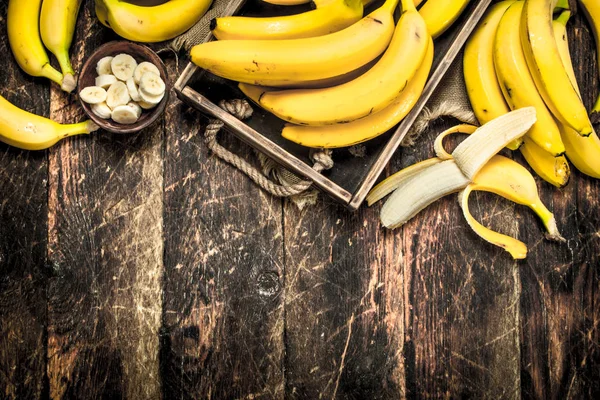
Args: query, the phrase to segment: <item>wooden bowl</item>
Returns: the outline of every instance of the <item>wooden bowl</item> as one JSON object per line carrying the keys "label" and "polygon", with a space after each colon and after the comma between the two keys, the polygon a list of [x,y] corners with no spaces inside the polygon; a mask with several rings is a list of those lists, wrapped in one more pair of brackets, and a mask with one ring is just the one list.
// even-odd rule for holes
{"label": "wooden bowl", "polygon": [[142,114],[139,119],[135,124],[126,125],[117,123],[111,119],[102,119],[92,112],[91,105],[86,103],[80,99],[81,104],[89,118],[95,122],[100,128],[110,132],[126,134],[135,133],[147,127],[156,121],[164,111],[168,102],[171,86],[168,79],[165,65],[157,54],[152,50],[146,46],[126,41],[114,41],[105,44],[98,48],[88,59],[85,63],[79,75],[78,92],[87,87],[95,85],[95,79],[97,76],[96,67],[99,60],[107,56],[115,56],[122,53],[129,54],[139,63],[146,61],[152,63],[159,69],[161,77],[165,83],[166,87],[165,95],[163,99],[155,108],[148,110],[143,110]]}

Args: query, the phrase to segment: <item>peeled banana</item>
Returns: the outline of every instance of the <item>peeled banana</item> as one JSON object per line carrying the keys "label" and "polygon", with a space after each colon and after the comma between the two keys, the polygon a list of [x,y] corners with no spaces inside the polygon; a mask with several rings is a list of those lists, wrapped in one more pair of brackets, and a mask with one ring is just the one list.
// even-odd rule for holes
{"label": "peeled banana", "polygon": [[592,133],[592,126],[585,108],[576,90],[573,86],[563,65],[554,36],[552,24],[552,15],[555,1],[543,0],[525,0],[523,4],[521,30],[522,45],[526,60],[538,90],[555,117],[565,124],[571,127],[581,135],[586,137]]}
{"label": "peeled banana", "polygon": [[76,88],[76,75],[71,64],[69,53],[69,49],[71,45],[78,15],[82,0],[43,0],[40,17],[40,30],[41,38],[46,48],[56,56],[64,76],[62,84],[63,90],[70,92]]}
{"label": "peeled banana", "polygon": [[90,133],[97,130],[98,126],[91,121],[86,121],[79,123],[66,125],[57,123],[43,117],[30,113],[19,108],[0,96],[0,141],[15,147],[27,150],[41,150],[49,148],[61,140],[71,136]]}
{"label": "peeled banana", "polygon": [[[37,77],[44,77],[49,79],[60,85],[63,85],[63,75],[51,66],[49,59],[40,37],[39,23],[42,0],[9,0],[8,5],[7,18],[8,38],[11,49],[19,66],[29,75]],[[64,87],[64,89],[69,89],[69,87]]]}
{"label": "peeled banana", "polygon": [[191,59],[198,66],[216,75],[239,82],[268,86],[286,86],[287,84],[331,78],[351,72],[370,62],[384,52],[390,41],[394,31],[394,24],[392,13],[396,7],[398,0],[387,0],[384,5],[351,26],[335,33],[312,38],[277,40],[233,40],[213,41],[195,46],[191,51]]}
{"label": "peeled banana", "polygon": [[206,12],[212,3],[212,0],[170,0],[163,4],[152,6],[140,6],[119,0],[96,0],[95,6],[97,16],[102,23],[113,30],[120,36],[129,40],[140,42],[159,42],[168,40],[180,35],[193,26]]}
{"label": "peeled banana", "polygon": [[318,89],[302,89],[267,92],[260,99],[260,105],[282,119],[296,124],[318,126],[355,121],[378,112],[393,103],[403,93],[421,65],[427,52],[429,37],[423,19],[416,10],[411,0],[402,0],[403,11],[388,49],[377,64],[364,74],[351,82],[330,88]]}
{"label": "peeled banana", "polygon": [[333,33],[348,27],[362,18],[363,14],[363,4],[361,0],[333,0],[321,6],[317,5],[315,10],[293,15],[272,17],[259,17],[231,16],[216,18],[211,21],[211,31],[218,40],[263,39],[270,39],[275,40],[314,37]]}

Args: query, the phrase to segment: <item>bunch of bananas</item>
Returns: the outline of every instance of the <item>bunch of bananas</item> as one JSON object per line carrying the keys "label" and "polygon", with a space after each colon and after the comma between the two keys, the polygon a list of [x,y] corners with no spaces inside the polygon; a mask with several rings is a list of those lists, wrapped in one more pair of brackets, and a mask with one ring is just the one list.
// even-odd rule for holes
{"label": "bunch of bananas", "polygon": [[[427,0],[423,5],[421,0],[386,0],[382,5],[363,17],[364,9],[373,0],[314,0],[315,9],[295,15],[259,18],[234,16],[213,19],[211,26],[212,32],[218,40],[196,46],[191,51],[192,62],[215,75],[239,82],[240,89],[258,105],[289,123],[283,128],[282,135],[292,141],[308,147],[329,148],[344,147],[369,140],[391,129],[407,115],[419,99],[426,83],[433,61],[434,51],[433,38],[439,36],[458,18],[469,2],[468,0]],[[300,0],[268,0],[277,4],[297,4],[307,2]],[[394,14],[400,1],[401,5],[400,19],[395,25]]]}
{"label": "bunch of bananas", "polygon": [[[511,0],[497,2],[492,6],[467,43],[464,56],[464,74],[469,98],[476,116],[481,125],[511,110],[529,106],[534,107],[537,113],[537,122],[523,138],[508,145],[511,150],[519,149],[530,166],[539,176],[556,187],[564,187],[569,181],[570,169],[567,157],[580,172],[600,179],[600,140],[594,131],[590,118],[582,102],[570,56],[566,26],[571,14],[567,0]],[[589,18],[598,39],[598,31],[600,27],[600,3],[596,0],[579,0]],[[600,110],[600,100],[594,111]]]}
{"label": "bunch of bananas", "polygon": [[[17,62],[22,69],[31,76],[48,78],[60,85],[63,90],[70,92],[74,90],[76,86],[75,73],[70,62],[69,53],[78,13],[83,0],[9,0],[7,17],[8,37],[10,46]],[[60,65],[62,73],[52,67],[44,46],[55,55]]]}

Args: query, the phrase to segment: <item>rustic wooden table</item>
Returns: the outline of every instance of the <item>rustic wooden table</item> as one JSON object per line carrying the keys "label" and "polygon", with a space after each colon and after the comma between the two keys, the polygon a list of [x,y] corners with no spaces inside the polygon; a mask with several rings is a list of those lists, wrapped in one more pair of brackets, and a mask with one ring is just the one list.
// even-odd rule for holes
{"label": "rustic wooden table", "polygon": [[[9,399],[68,398],[190,399],[327,398],[353,399],[430,398],[597,398],[600,393],[600,184],[574,170],[569,185],[559,191],[538,179],[543,201],[553,209],[567,243],[560,244],[544,241],[542,225],[529,210],[486,194],[472,201],[475,214],[489,225],[519,237],[530,246],[529,258],[519,262],[475,236],[464,222],[455,197],[444,198],[402,228],[392,233],[379,227],[377,206],[350,213],[327,199],[304,211],[260,191],[244,176],[207,153],[202,140],[202,116],[173,98],[162,121],[134,137],[100,133],[68,140],[45,152],[24,152],[0,144],[0,397]],[[6,0],[0,2],[0,94],[19,106],[62,122],[79,121],[84,117],[75,97],[60,92],[55,85],[25,76],[14,61],[6,40]],[[598,85],[593,44],[588,27],[579,16],[570,27],[575,63],[587,106],[592,105]],[[116,38],[96,21],[92,1],[87,1],[81,13],[73,49],[77,68],[100,43]],[[449,121],[435,125],[415,148],[399,151],[387,173],[432,155],[432,139]],[[186,63],[171,56],[166,62],[174,80]],[[250,152],[230,138],[226,143],[251,156]]]}

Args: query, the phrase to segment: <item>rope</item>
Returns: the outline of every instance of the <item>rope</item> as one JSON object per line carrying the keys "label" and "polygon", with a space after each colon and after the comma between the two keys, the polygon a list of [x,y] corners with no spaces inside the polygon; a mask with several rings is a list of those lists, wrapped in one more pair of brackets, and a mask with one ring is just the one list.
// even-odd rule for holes
{"label": "rope", "polygon": [[[217,135],[225,124],[221,120],[215,119],[211,119],[204,133],[205,138],[205,142],[210,151],[222,160],[232,165],[245,174],[260,187],[271,194],[278,197],[288,197],[297,195],[306,191],[312,186],[313,182],[306,180],[300,180],[296,183],[292,185],[284,185],[276,184],[265,176],[262,172],[242,158],[226,149],[217,142]],[[253,112],[252,108],[246,100],[237,99],[229,101],[220,101],[219,106],[226,111],[241,120],[249,118]],[[311,154],[311,158],[314,163],[313,168],[316,172],[320,172],[333,168],[333,163],[330,150],[317,151]],[[291,174],[288,170],[287,173]]]}

